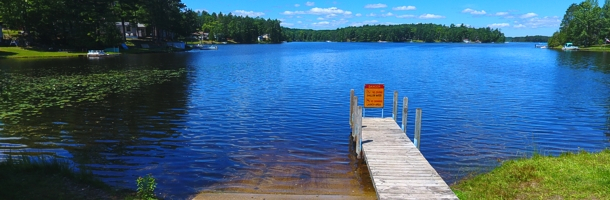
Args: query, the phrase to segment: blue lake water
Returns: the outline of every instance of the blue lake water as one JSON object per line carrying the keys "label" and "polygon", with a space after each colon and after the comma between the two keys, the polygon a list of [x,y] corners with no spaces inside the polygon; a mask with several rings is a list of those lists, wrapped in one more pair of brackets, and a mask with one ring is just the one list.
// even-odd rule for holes
{"label": "blue lake water", "polygon": [[[178,199],[190,197],[202,191],[213,192],[275,193],[292,194],[329,194],[375,196],[366,167],[355,158],[349,146],[349,92],[351,88],[362,99],[364,83],[384,83],[386,90],[385,105],[391,105],[393,91],[398,91],[400,98],[409,97],[408,137],[413,138],[415,107],[423,110],[421,151],[447,183],[451,184],[471,173],[486,172],[498,165],[499,161],[527,156],[535,152],[554,155],[581,150],[597,152],[610,146],[610,54],[595,52],[568,52],[534,48],[534,43],[483,44],[347,43],[287,43],[278,45],[221,45],[217,51],[197,51],[169,54],[129,55],[100,59],[73,58],[65,59],[0,59],[2,73],[19,73],[41,76],[48,72],[59,73],[92,73],[98,69],[130,69],[135,68],[168,69],[186,68],[188,72],[184,77],[166,83],[145,87],[128,94],[116,94],[99,101],[68,108],[48,108],[41,116],[34,116],[16,127],[0,123],[0,154],[50,154],[67,158],[92,170],[106,182],[123,187],[135,188],[135,178],[151,173],[159,183],[157,191],[164,197]],[[381,110],[366,110],[366,116],[381,116]],[[386,106],[383,117],[391,117],[391,107]]]}

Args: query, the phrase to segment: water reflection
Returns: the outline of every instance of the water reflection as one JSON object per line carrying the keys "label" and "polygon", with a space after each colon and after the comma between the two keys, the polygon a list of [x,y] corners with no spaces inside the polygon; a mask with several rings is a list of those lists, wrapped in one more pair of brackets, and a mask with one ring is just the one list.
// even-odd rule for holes
{"label": "water reflection", "polygon": [[[606,74],[610,73],[610,52],[559,52],[557,58],[559,66],[580,70],[590,70]],[[592,87],[588,84],[582,83],[578,80],[571,80],[578,82],[571,85],[577,86],[573,90],[565,93],[574,94],[569,96],[572,98],[579,98],[589,101],[597,96],[589,96],[578,95],[582,90],[589,91],[592,93],[599,93],[599,96],[605,96],[609,94],[607,89],[610,84],[610,82],[606,76],[600,76],[596,74],[592,74],[582,73],[590,76],[580,77],[585,81],[590,81],[599,82],[605,84],[601,87]],[[610,142],[610,116],[610,104],[610,97],[605,102],[603,107],[606,111],[606,123],[605,127],[601,128]],[[580,108],[580,112],[586,112],[586,108]],[[574,108],[574,105],[570,106]]]}
{"label": "water reflection", "polygon": [[[15,154],[23,151],[53,154],[69,158],[92,169],[110,183],[133,188],[135,177],[150,173],[158,179],[160,192],[168,198],[186,198],[201,192],[224,192],[356,195],[375,197],[366,167],[354,158],[348,140],[349,89],[356,89],[356,94],[362,96],[363,83],[385,83],[388,91],[397,90],[400,95],[409,97],[408,137],[412,137],[414,108],[424,108],[421,152],[449,184],[471,173],[487,171],[498,165],[498,161],[526,156],[536,151],[552,154],[581,149],[595,151],[608,147],[610,91],[607,54],[590,52],[565,52],[532,48],[530,44],[436,44],[292,43],[279,45],[227,45],[217,51],[202,51],[186,53],[120,56],[107,59],[0,60],[0,70],[36,76],[47,74],[87,74],[126,69],[187,69],[187,74],[171,82],[144,87],[128,94],[115,94],[96,102],[79,104],[65,109],[53,108],[45,109],[43,114],[14,125],[0,125],[0,151]],[[381,116],[380,110],[370,110],[366,116]],[[386,105],[391,105],[391,95],[386,95]]]}

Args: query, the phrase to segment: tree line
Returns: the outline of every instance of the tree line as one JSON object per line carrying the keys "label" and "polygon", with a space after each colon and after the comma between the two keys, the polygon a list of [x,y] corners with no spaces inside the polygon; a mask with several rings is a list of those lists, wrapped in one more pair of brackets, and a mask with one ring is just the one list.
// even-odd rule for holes
{"label": "tree line", "polygon": [[506,40],[508,42],[546,42],[548,41],[550,37],[548,36],[535,35],[535,36],[516,37],[507,37]]}
{"label": "tree line", "polygon": [[169,39],[181,36],[187,36],[196,31],[202,25],[198,23],[198,14],[184,5],[180,0],[0,0],[0,20],[4,22],[5,26],[11,29],[22,30],[26,41],[33,42],[41,45],[79,47],[85,48],[90,47],[113,46],[125,40],[125,36],[121,35],[115,23],[120,21],[123,25],[125,22],[146,24],[156,40]]}
{"label": "tree line", "polygon": [[268,43],[279,43],[283,41],[341,41],[364,42],[382,41],[399,42],[418,40],[429,42],[462,42],[465,38],[471,41],[490,42],[504,42],[505,36],[498,29],[486,28],[474,28],[463,25],[410,24],[394,25],[366,25],[359,27],[348,27],[331,30],[294,29],[281,27],[280,20],[220,13],[196,12],[188,8],[179,0],[0,0],[0,19],[8,29],[23,30],[23,38],[31,44],[42,46],[81,48],[86,48],[116,46],[126,40],[125,34],[121,34],[121,28],[125,32],[125,26],[117,26],[116,23],[124,24],[128,22],[132,25],[140,23],[146,25],[146,32],[152,35],[137,35],[141,37],[149,36],[158,41],[184,39],[197,32],[207,32],[210,40],[225,41],[231,40],[240,43],[257,43],[259,38]]}
{"label": "tree line", "polygon": [[341,28],[334,30],[321,30],[299,29],[284,28],[284,33],[287,41],[330,41],[353,42],[373,42],[377,41],[400,42],[413,41],[436,42],[462,42],[466,39],[472,41],[479,41],[483,43],[500,42],[505,42],[505,35],[497,29],[493,29],[488,27],[484,28],[474,28],[463,25],[457,26],[453,24],[449,26],[434,24],[420,24],[382,25],[366,25],[359,27],[351,27]]}
{"label": "tree line", "polygon": [[225,15],[221,12],[218,14],[214,13],[210,14],[204,10],[200,15],[202,22],[202,26],[201,31],[208,33],[208,38],[217,41],[223,41],[232,40],[239,43],[257,43],[259,36],[265,36],[262,41],[272,43],[280,43],[284,40],[283,38],[282,27],[280,26],[281,20],[264,19],[259,17],[253,18],[246,16],[237,16],[230,13]]}
{"label": "tree line", "polygon": [[560,27],[548,41],[549,46],[559,46],[569,42],[585,47],[598,44],[604,44],[609,36],[610,38],[610,0],[605,1],[602,7],[599,6],[599,2],[596,0],[586,0],[578,4],[574,3],[569,6],[562,20]]}

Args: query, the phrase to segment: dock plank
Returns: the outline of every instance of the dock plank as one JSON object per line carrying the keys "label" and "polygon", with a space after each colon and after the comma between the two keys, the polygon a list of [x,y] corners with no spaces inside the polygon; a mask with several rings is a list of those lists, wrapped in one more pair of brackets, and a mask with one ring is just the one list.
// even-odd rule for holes
{"label": "dock plank", "polygon": [[362,119],[362,147],[364,154],[364,158],[368,166],[372,181],[377,193],[378,199],[449,199],[453,200],[458,199],[443,179],[438,174],[412,142],[403,132],[395,121],[391,118],[365,118]]}

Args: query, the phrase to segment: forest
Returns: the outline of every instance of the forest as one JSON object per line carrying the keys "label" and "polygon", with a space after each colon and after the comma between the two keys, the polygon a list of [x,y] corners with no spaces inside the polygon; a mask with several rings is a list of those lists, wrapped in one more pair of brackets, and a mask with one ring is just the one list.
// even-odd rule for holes
{"label": "forest", "polygon": [[599,44],[604,44],[610,37],[610,10],[610,0],[605,1],[602,7],[599,6],[599,2],[596,0],[586,0],[578,4],[574,3],[569,6],[561,22],[560,28],[553,35],[548,41],[549,46],[554,47],[560,46],[566,43],[570,42],[576,45],[586,47]]}
{"label": "forest", "polygon": [[326,41],[349,42],[375,42],[379,41],[398,42],[414,41],[433,42],[462,42],[466,39],[474,42],[479,41],[483,43],[500,42],[505,42],[505,35],[497,29],[492,29],[488,27],[484,28],[474,28],[463,25],[457,26],[453,24],[449,26],[433,24],[420,24],[382,25],[365,25],[361,27],[351,27],[341,28],[334,30],[312,30],[284,28],[284,33],[287,41]]}
{"label": "forest", "polygon": [[258,18],[253,18],[246,16],[236,16],[231,13],[224,15],[220,12],[219,14],[214,13],[210,14],[204,11],[199,15],[203,23],[201,31],[209,33],[209,40],[222,41],[232,40],[238,43],[258,43],[258,36],[267,35],[265,42],[272,43],[280,43],[284,40],[281,26],[280,25],[281,21],[276,19],[277,20]]}
{"label": "forest", "polygon": [[546,42],[548,41],[550,37],[548,36],[535,35],[535,36],[516,37],[507,37],[506,40],[508,42]]}
{"label": "forest", "polygon": [[137,37],[149,37],[153,40],[158,41],[183,40],[191,37],[194,32],[209,32],[213,39],[219,41],[231,39],[239,43],[255,43],[260,35],[268,34],[268,42],[277,43],[281,42],[283,37],[279,20],[252,18],[245,16],[235,16],[230,13],[226,15],[206,12],[196,12],[188,8],[179,0],[34,0],[26,1],[0,0],[0,20],[6,28],[22,31],[23,39],[34,45],[61,47],[80,47],[84,48],[114,46],[124,42],[126,38],[119,29],[126,26],[117,26],[116,24],[145,24],[148,34]]}
{"label": "forest", "polygon": [[197,12],[187,8],[180,0],[31,0],[27,1],[7,0],[0,0],[0,19],[6,28],[23,31],[23,39],[35,45],[81,47],[89,47],[112,46],[124,41],[125,37],[121,35],[115,23],[120,22],[142,23],[147,25],[157,40],[179,36],[186,36],[197,30]]}
{"label": "forest", "polygon": [[425,42],[461,42],[466,39],[475,42],[489,43],[494,42],[504,42],[505,36],[498,29],[484,28],[474,28],[463,25],[412,24],[390,25],[366,25],[359,27],[348,27],[331,30],[292,29],[280,26],[281,21],[276,19],[267,19],[219,13],[195,12],[179,0],[32,0],[26,1],[0,0],[0,20],[6,28],[21,31],[20,39],[33,46],[83,48],[104,47],[115,46],[126,41],[126,36],[122,34],[120,29],[125,27],[117,24],[145,24],[147,35],[136,35],[140,38],[145,38],[156,41],[188,40],[196,33],[208,33],[208,39],[215,41],[232,41],[238,43],[259,43],[259,37],[264,37],[263,43],[280,43],[284,41],[322,41],[367,42],[385,41],[392,42],[420,41]]}

